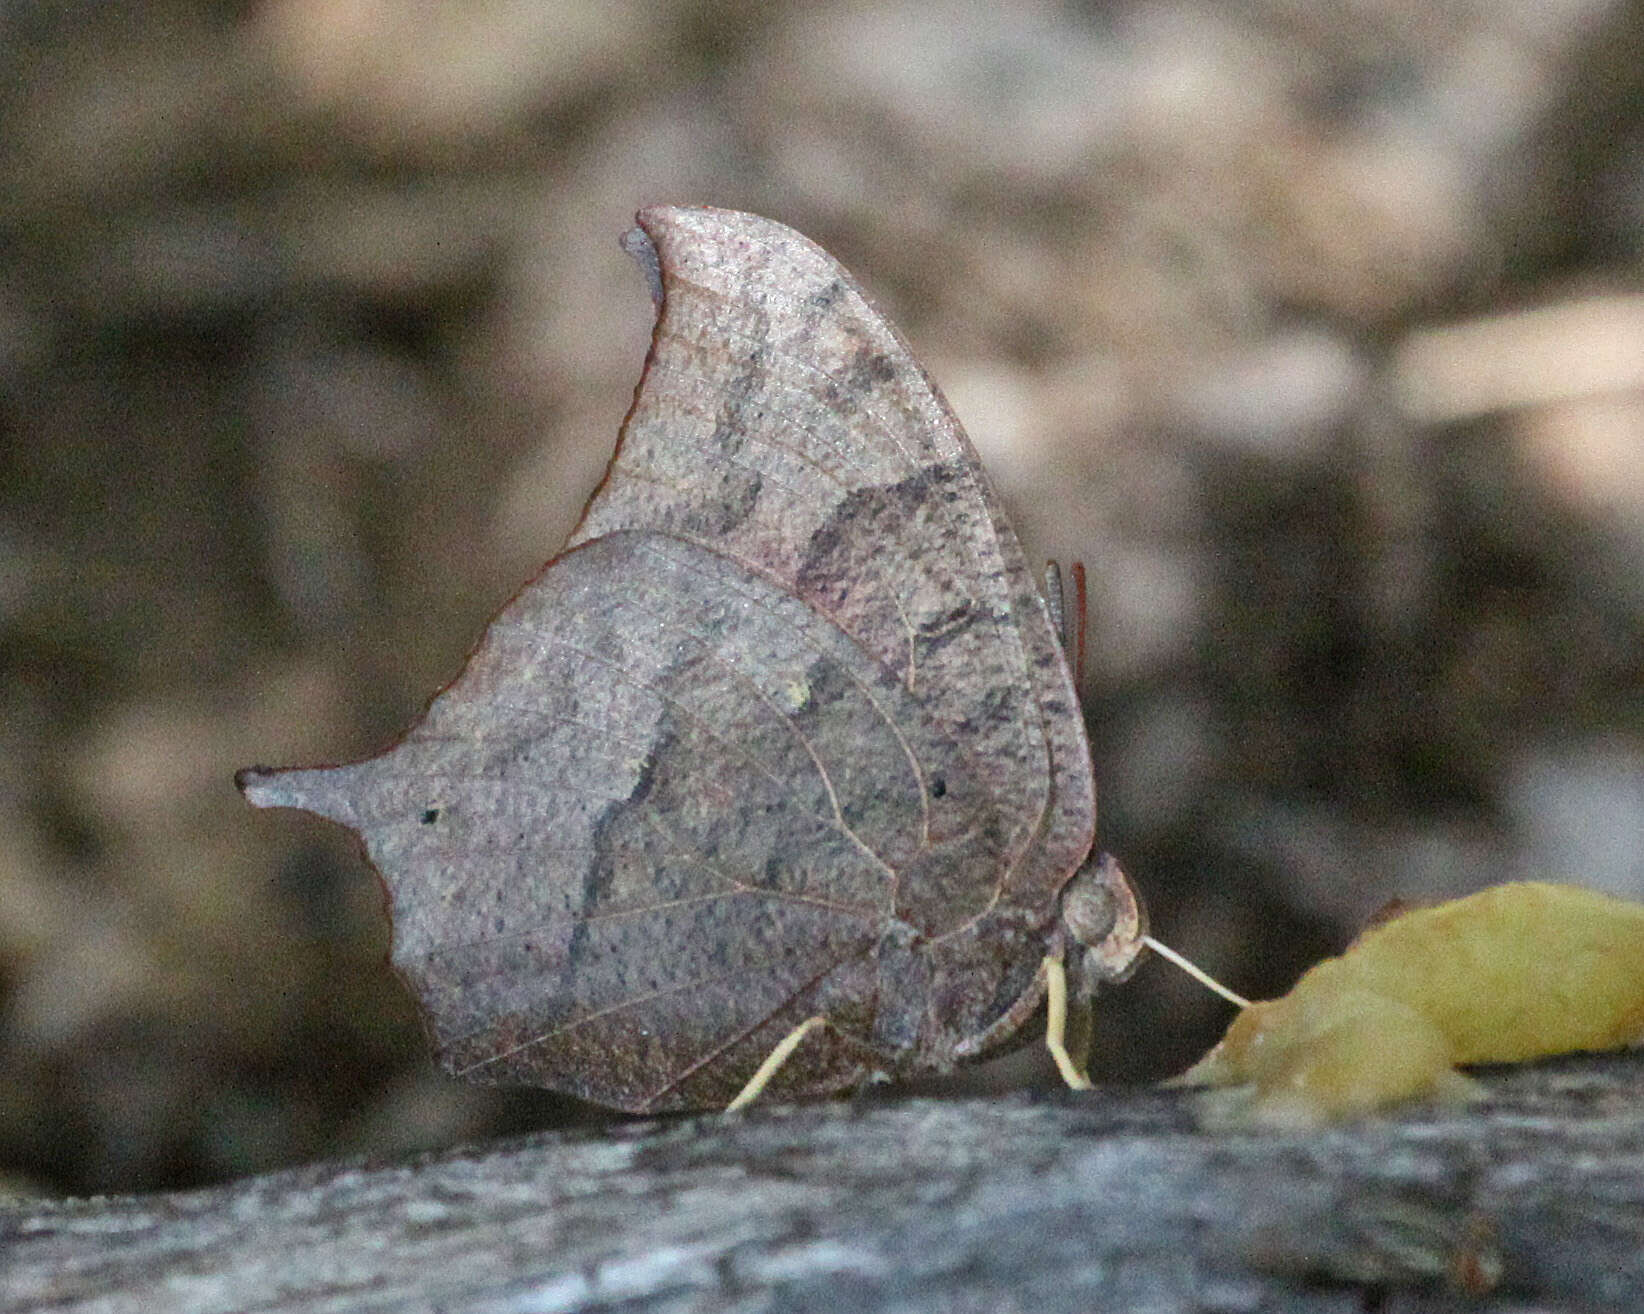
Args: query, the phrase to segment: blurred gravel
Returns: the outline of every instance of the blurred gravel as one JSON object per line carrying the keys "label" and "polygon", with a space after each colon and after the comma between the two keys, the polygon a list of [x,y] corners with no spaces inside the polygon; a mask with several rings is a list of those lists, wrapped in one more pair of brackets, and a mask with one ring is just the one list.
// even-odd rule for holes
{"label": "blurred gravel", "polygon": [[[801,3],[482,0],[447,11],[371,0],[275,0],[227,8],[175,0],[146,7],[12,4],[0,10],[0,1163],[15,1189],[110,1190],[199,1182],[346,1151],[382,1154],[591,1114],[552,1097],[462,1087],[432,1073],[410,1001],[386,968],[381,894],[343,835],[294,814],[253,814],[231,787],[237,765],[350,758],[383,745],[457,669],[488,614],[560,544],[606,461],[649,340],[650,303],[615,239],[642,203],[676,199],[752,208],[797,226],[836,253],[897,317],[969,426],[1034,556],[1082,557],[1092,574],[1092,662],[1086,692],[1103,800],[1103,836],[1151,898],[1157,930],[1247,993],[1270,993],[1392,897],[1437,898],[1520,875],[1644,890],[1644,12],[1610,0],[1303,3]],[[1152,1078],[1183,1064],[1223,1020],[1214,1001],[1150,966],[1100,1019],[1106,1076]],[[1028,1056],[992,1080],[1044,1079]]]}

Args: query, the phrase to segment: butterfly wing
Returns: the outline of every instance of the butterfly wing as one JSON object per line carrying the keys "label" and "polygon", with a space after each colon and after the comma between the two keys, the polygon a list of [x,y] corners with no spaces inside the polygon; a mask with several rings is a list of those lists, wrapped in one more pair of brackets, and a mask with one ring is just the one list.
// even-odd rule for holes
{"label": "butterfly wing", "polygon": [[357,830],[392,894],[396,964],[420,993],[444,1064],[474,1077],[531,1081],[631,1110],[721,1105],[790,1027],[819,1012],[834,1024],[773,1087],[793,1096],[837,1089],[872,1071],[944,1067],[1005,1037],[1038,1000],[1036,971],[1062,887],[1088,851],[1095,819],[1088,750],[1065,664],[1018,544],[961,429],[899,335],[830,256],[779,224],[721,210],[648,209],[639,218],[663,295],[652,351],[614,460],[568,549],[498,617],[462,676],[396,748],[363,764],[314,770],[246,773],[251,801],[316,810]]}

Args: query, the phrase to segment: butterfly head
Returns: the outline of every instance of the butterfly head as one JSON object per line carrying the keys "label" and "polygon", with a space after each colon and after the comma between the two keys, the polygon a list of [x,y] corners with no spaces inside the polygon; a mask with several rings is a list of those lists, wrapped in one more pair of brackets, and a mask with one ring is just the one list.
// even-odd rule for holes
{"label": "butterfly head", "polygon": [[1089,998],[1102,985],[1126,980],[1140,963],[1148,930],[1146,912],[1140,898],[1114,858],[1106,853],[1093,856],[1077,871],[1062,892],[1061,919],[1071,991],[1076,997]]}

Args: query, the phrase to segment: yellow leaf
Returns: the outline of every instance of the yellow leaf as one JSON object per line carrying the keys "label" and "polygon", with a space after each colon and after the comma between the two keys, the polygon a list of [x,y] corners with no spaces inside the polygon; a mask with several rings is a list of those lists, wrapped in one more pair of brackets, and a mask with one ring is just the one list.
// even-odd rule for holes
{"label": "yellow leaf", "polygon": [[1515,1061],[1573,1051],[1611,1049],[1644,1041],[1644,906],[1576,887],[1515,882],[1435,907],[1410,911],[1366,931],[1344,955],[1316,964],[1285,997],[1244,1008],[1219,1044],[1175,1084],[1235,1087],[1214,1106],[1213,1115],[1224,1121],[1303,1126],[1353,1116],[1408,1098],[1462,1099],[1478,1088],[1454,1068],[1459,1064]]}

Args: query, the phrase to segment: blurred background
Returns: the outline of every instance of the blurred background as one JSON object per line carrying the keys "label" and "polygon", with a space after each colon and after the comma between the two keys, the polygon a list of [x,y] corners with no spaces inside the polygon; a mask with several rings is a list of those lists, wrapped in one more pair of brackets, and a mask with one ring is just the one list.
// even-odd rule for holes
{"label": "blurred background", "polygon": [[[457,670],[488,615],[559,546],[602,470],[638,377],[653,318],[643,279],[616,243],[640,204],[667,199],[750,208],[798,227],[838,255],[900,323],[963,417],[1035,557],[1082,558],[1090,570],[1092,651],[1085,692],[1101,793],[1103,838],[1149,897],[1157,931],[1249,995],[1273,993],[1390,899],[1427,900],[1526,875],[1644,893],[1644,7],[1607,0],[1162,0],[1147,2],[478,0],[441,6],[358,0],[113,5],[15,2],[0,7],[0,1185],[13,1190],[124,1190],[199,1183],[343,1153],[382,1155],[600,1115],[550,1096],[461,1086],[435,1075],[411,1001],[388,969],[381,892],[344,833],[296,812],[254,813],[232,788],[235,767],[359,757],[384,745]],[[1156,964],[1111,998],[1099,1021],[1099,1075],[1141,1081],[1179,1069],[1226,1023],[1226,1007]],[[1002,1082],[1047,1079],[1029,1050]]]}

